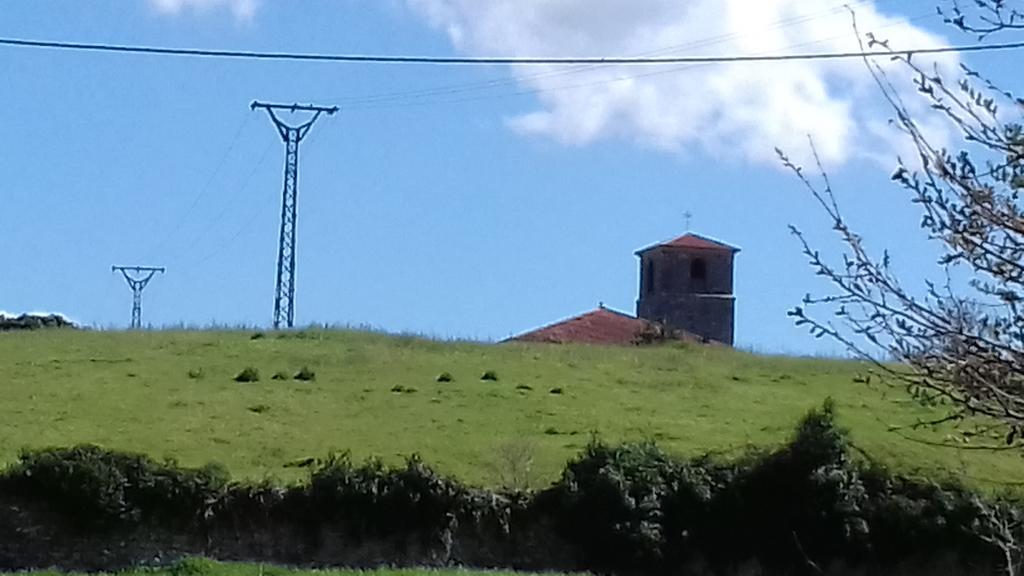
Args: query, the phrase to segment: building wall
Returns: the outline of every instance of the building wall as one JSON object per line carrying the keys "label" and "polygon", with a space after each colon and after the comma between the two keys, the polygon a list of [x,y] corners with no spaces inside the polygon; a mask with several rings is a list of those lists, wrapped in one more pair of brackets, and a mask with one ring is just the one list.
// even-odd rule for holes
{"label": "building wall", "polygon": [[[675,328],[685,330],[701,336],[732,345],[734,337],[733,254],[727,251],[693,250],[674,248],[659,248],[641,254],[640,294],[637,304],[637,316],[649,320],[665,323]],[[703,264],[696,264],[697,269],[703,268],[704,278],[695,278],[693,274],[696,270],[694,262],[699,260]]]}
{"label": "building wall", "polygon": [[666,324],[672,327],[684,330],[705,338],[732,345],[734,341],[734,311],[735,299],[730,295],[696,295],[661,296],[644,298],[638,301],[637,314],[641,318]]}
{"label": "building wall", "polygon": [[[733,294],[733,255],[727,252],[709,251],[687,251],[676,249],[660,249],[643,254],[641,261],[641,282],[640,291],[641,297],[653,291],[674,294],[700,293],[715,294]],[[693,261],[698,259],[704,262],[706,277],[702,280],[693,280],[690,274]],[[653,268],[654,280],[653,289],[649,284],[651,267]]]}

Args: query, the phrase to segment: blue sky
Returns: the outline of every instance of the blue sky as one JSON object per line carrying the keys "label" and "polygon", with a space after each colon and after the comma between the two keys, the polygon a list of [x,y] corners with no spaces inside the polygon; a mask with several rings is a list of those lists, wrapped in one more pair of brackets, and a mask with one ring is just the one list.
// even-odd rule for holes
{"label": "blue sky", "polygon": [[[841,202],[872,247],[892,249],[897,267],[914,282],[933,270],[934,248],[922,241],[914,208],[887,180],[901,144],[885,127],[886,115],[859,64],[705,67],[678,70],[530,69],[252,62],[0,48],[0,121],[1,245],[0,310],[57,310],[90,325],[123,326],[129,320],[130,292],[110,264],[164,265],[169,269],[144,292],[144,321],[151,324],[271,323],[283,148],[265,115],[248,110],[252,99],[342,106],[340,113],[319,122],[302,146],[299,206],[296,323],[360,324],[445,337],[497,339],[604,304],[632,312],[639,280],[634,249],[684,233],[684,211],[693,213],[692,229],[742,247],[736,268],[737,344],[767,351],[813,353],[836,350],[795,328],[785,314],[806,292],[822,290],[786,227],[794,223],[825,248],[833,246],[825,220],[796,181],[770,158],[776,143],[802,157],[809,132],[826,156]],[[722,53],[840,49],[852,43],[842,2],[771,0],[759,14],[743,14],[742,2],[683,2],[452,0],[95,0],[6,0],[0,23],[2,37],[187,47],[338,53],[547,56]],[[864,21],[912,44],[974,41],[941,26],[931,2],[855,2]],[[972,56],[969,62],[997,72],[1016,56]]]}

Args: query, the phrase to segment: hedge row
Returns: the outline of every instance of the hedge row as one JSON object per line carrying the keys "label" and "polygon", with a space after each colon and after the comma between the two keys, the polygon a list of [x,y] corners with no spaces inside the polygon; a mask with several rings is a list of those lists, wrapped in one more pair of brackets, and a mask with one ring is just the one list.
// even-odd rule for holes
{"label": "hedge row", "polygon": [[968,561],[997,562],[1001,556],[992,543],[994,520],[1017,511],[1009,504],[986,500],[964,488],[910,480],[850,459],[847,435],[835,425],[831,403],[803,418],[789,444],[774,452],[750,455],[735,462],[672,458],[653,444],[606,445],[595,441],[567,465],[559,481],[537,493],[500,493],[471,488],[436,473],[415,456],[400,467],[387,467],[376,461],[355,465],[345,453],[315,463],[308,482],[289,487],[231,482],[223,468],[187,469],[141,455],[112,452],[93,446],[25,451],[0,476],[0,495],[45,503],[78,529],[94,531],[134,529],[149,524],[183,532],[209,530],[219,525],[243,525],[256,518],[312,528],[330,526],[358,540],[414,537],[429,547],[450,547],[461,525],[503,540],[543,523],[554,528],[574,549],[580,569],[616,572],[667,573],[698,559],[720,570],[753,559],[770,568],[805,570],[838,562],[856,565],[890,565],[941,550]]}

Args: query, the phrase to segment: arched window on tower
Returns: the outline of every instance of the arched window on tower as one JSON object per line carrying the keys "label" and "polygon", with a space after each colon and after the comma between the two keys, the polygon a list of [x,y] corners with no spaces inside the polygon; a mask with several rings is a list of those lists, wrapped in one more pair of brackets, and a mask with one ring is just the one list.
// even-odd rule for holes
{"label": "arched window on tower", "polygon": [[655,266],[653,260],[648,259],[645,264],[645,289],[648,294],[654,292],[655,272]]}
{"label": "arched window on tower", "polygon": [[706,279],[707,274],[706,263],[702,258],[694,258],[690,264],[690,276],[691,280],[695,280],[702,281]]}

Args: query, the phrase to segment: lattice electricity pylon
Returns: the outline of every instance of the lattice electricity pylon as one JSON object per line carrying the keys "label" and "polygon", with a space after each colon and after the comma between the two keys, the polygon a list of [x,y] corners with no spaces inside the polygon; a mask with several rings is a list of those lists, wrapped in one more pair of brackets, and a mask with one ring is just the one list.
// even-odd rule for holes
{"label": "lattice electricity pylon", "polygon": [[[282,323],[289,328],[293,327],[294,319],[296,240],[296,212],[299,144],[322,113],[333,115],[339,108],[294,104],[290,105],[270,104],[254,101],[251,105],[252,110],[259,108],[266,109],[286,146],[285,153],[284,180],[274,307],[274,328],[279,329]],[[314,112],[313,117],[301,125],[293,126],[286,124],[276,115],[275,110],[281,110]]]}
{"label": "lattice electricity pylon", "polygon": [[133,293],[133,302],[131,324],[131,329],[137,329],[141,328],[142,307],[142,291],[157,272],[161,273],[165,273],[165,268],[161,267],[131,266],[112,266],[112,272],[120,271],[123,275]]}

